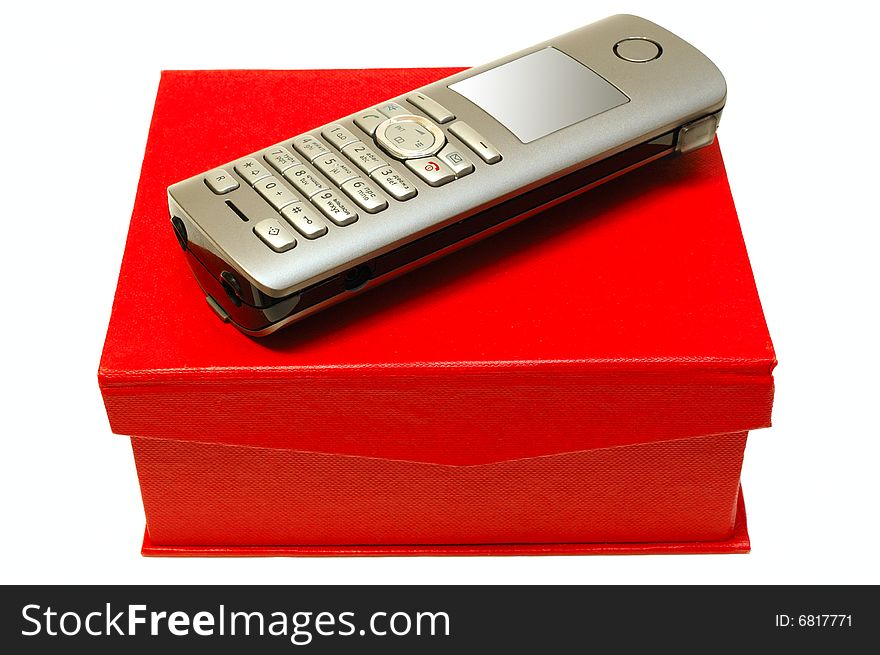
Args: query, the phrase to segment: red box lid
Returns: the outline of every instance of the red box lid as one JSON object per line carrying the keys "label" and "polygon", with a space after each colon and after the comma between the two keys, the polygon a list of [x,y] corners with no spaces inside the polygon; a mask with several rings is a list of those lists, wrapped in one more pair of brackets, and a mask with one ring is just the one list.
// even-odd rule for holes
{"label": "red box lid", "polygon": [[747,430],[770,425],[774,355],[717,144],[693,154],[662,160],[533,217],[508,230],[261,340],[249,338],[220,322],[206,304],[175,241],[167,213],[166,186],[198,172],[460,70],[240,71],[172,71],[162,75],[98,378],[114,433],[455,464],[473,464],[650,441]]}

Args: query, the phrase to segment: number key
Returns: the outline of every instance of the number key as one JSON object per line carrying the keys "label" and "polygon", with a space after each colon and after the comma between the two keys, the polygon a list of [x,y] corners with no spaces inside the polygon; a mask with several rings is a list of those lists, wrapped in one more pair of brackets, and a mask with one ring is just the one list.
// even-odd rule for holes
{"label": "number key", "polygon": [[325,191],[314,196],[311,200],[319,209],[323,214],[337,225],[341,226],[345,226],[355,222],[358,218],[357,213],[351,209],[344,200],[331,191]]}
{"label": "number key", "polygon": [[350,131],[341,125],[337,124],[333,124],[324,129],[321,134],[329,142],[337,148],[341,149],[348,144],[359,141]]}
{"label": "number key", "polygon": [[284,206],[300,201],[298,197],[281,182],[277,179],[271,176],[263,179],[257,182],[254,187],[276,210],[280,210]]}
{"label": "number key", "polygon": [[399,201],[405,201],[417,195],[417,191],[407,178],[402,175],[392,166],[388,166],[377,169],[371,173],[371,178],[376,181],[383,190]]}
{"label": "number key", "polygon": [[388,207],[388,202],[369,185],[366,181],[361,178],[355,178],[343,184],[341,188],[356,204],[369,213],[375,213],[383,210]]}
{"label": "number key", "polygon": [[357,177],[357,173],[348,164],[342,156],[330,155],[318,157],[313,163],[317,168],[335,184],[339,186],[351,179]]}
{"label": "number key", "polygon": [[280,174],[289,168],[302,163],[300,160],[284,147],[279,146],[267,151],[263,156]]}
{"label": "number key", "polygon": [[310,162],[319,156],[330,153],[330,151],[320,140],[308,134],[294,138],[293,143],[294,147],[302,156],[307,158]]}
{"label": "number key", "polygon": [[303,165],[299,165],[288,169],[284,173],[284,177],[290,181],[297,190],[301,192],[308,198],[325,189],[327,187]]}
{"label": "number key", "polygon": [[368,146],[361,142],[351,143],[341,151],[358,166],[362,170],[368,174],[380,167],[387,166],[387,162],[385,161]]}

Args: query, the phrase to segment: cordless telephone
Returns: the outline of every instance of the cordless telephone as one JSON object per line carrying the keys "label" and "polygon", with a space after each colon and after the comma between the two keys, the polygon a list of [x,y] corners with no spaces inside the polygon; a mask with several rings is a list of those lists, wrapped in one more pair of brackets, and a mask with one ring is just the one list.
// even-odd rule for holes
{"label": "cordless telephone", "polygon": [[637,17],[619,14],[492,62],[457,74],[282,141],[168,187],[172,225],[191,268],[215,313],[248,335],[261,336],[514,223],[599,184],[666,155],[688,152],[712,143],[726,97],[726,81],[713,63],[695,48],[658,25]]}

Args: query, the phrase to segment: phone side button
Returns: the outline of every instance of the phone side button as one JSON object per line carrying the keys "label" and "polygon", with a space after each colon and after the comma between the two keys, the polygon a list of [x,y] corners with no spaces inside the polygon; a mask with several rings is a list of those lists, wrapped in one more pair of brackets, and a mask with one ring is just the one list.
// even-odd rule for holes
{"label": "phone side button", "polygon": [[207,303],[221,320],[224,323],[228,323],[230,320],[230,316],[222,306],[211,296],[207,294],[206,299]]}
{"label": "phone side button", "polygon": [[642,37],[630,37],[619,41],[614,45],[613,50],[616,56],[623,60],[634,63],[647,63],[660,57],[663,51],[659,44],[649,39]]}
{"label": "phone side button", "polygon": [[711,115],[685,125],[681,128],[678,136],[677,149],[679,153],[686,153],[710,145],[714,142],[718,121],[717,115]]}

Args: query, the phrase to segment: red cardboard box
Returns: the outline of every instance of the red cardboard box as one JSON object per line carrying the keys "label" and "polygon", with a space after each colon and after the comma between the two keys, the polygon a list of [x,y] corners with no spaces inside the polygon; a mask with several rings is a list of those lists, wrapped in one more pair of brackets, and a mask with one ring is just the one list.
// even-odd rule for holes
{"label": "red cardboard box", "polygon": [[131,436],[147,520],[146,555],[200,555],[671,552],[743,552],[750,548],[738,480],[748,431],[770,425],[775,359],[717,145],[686,156],[662,160],[529,219],[513,228],[263,339],[251,339],[220,322],[206,304],[177,245],[168,219],[165,191],[168,184],[454,72],[453,68],[427,70],[166,72],[162,76],[100,371],[100,384],[113,432]]}

